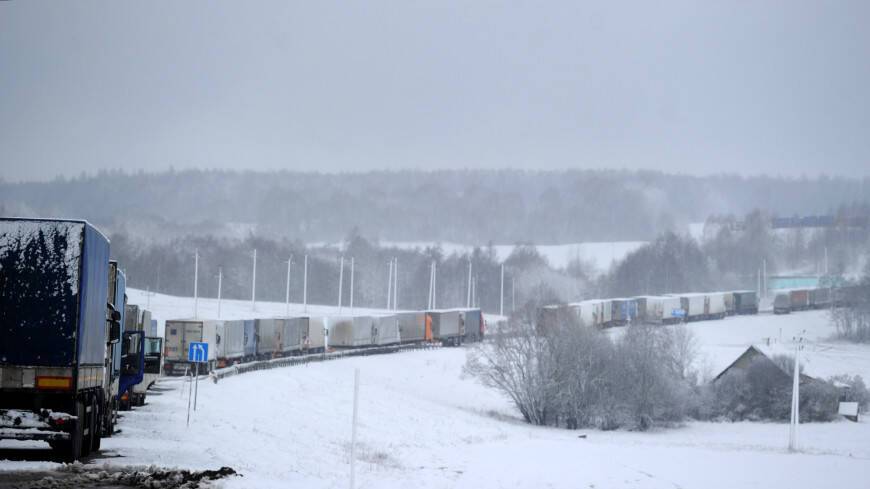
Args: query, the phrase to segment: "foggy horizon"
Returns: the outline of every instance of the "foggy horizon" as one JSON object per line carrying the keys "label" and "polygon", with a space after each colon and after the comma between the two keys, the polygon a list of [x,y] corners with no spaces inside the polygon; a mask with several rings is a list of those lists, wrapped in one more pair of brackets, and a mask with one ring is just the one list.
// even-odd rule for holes
{"label": "foggy horizon", "polygon": [[389,170],[500,169],[562,170],[581,169],[651,170],[688,175],[738,174],[812,178],[820,175],[858,177],[870,175],[870,35],[860,22],[870,14],[870,5],[859,1],[833,5],[796,1],[785,6],[770,2],[739,6],[672,2],[665,5],[577,5],[571,2],[536,5],[462,4],[410,5],[389,2],[352,6],[329,3],[294,5],[272,1],[256,3],[197,2],[123,5],[99,1],[73,5],[12,1],[0,4],[0,159],[4,181],[42,181],[111,169],[154,172],[175,169],[279,170],[332,173]]}
{"label": "foggy horizon", "polygon": [[825,179],[864,182],[870,181],[870,171],[866,174],[837,174],[821,171],[815,174],[784,174],[761,172],[706,172],[670,171],[653,168],[625,168],[589,167],[538,168],[503,167],[485,168],[450,167],[436,168],[368,168],[340,170],[304,168],[248,168],[181,166],[169,166],[161,168],[143,168],[107,167],[81,170],[77,172],[64,172],[37,178],[9,178],[6,174],[0,175],[0,182],[11,184],[30,184],[47,183],[59,180],[91,179],[105,173],[132,176],[142,173],[147,176],[159,176],[174,173],[180,174],[187,172],[220,173],[287,174],[345,176],[376,174],[410,173],[433,174],[441,172],[476,172],[487,173],[510,172],[529,172],[535,174],[546,174],[596,172],[620,174],[633,174],[645,172],[667,176],[696,178],[701,179],[712,178],[770,179],[789,182],[806,180],[815,181]]}

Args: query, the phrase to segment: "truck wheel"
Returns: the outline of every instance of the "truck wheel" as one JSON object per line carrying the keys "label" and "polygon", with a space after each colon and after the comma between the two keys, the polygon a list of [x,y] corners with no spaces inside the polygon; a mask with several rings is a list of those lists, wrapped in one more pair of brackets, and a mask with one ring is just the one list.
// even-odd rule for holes
{"label": "truck wheel", "polygon": [[85,457],[90,454],[95,433],[94,428],[95,424],[95,409],[92,408],[90,412],[87,411],[87,406],[84,406],[84,417],[86,424],[82,425],[83,434],[85,429],[87,429],[88,433],[83,435],[82,439],[81,456]]}
{"label": "truck wheel", "polygon": [[72,422],[72,428],[69,439],[52,444],[52,448],[60,452],[64,460],[70,463],[82,458],[83,429],[85,422],[85,412],[84,405],[80,402],[76,402],[76,413],[77,419]]}
{"label": "truck wheel", "polygon": [[106,404],[105,409],[106,407],[107,411],[104,415],[104,437],[112,437],[114,430],[114,405],[111,401]]}
{"label": "truck wheel", "polygon": [[92,406],[93,413],[92,436],[91,451],[96,452],[100,450],[101,446],[103,413],[99,409],[100,404],[98,400],[95,400]]}

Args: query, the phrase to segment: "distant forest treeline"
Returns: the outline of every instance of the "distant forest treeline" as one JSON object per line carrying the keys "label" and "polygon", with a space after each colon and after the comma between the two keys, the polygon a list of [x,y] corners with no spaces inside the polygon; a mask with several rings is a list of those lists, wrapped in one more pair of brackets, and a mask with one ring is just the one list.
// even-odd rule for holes
{"label": "distant forest treeline", "polygon": [[61,178],[46,182],[16,183],[0,182],[0,213],[6,215],[85,218],[108,232],[122,232],[139,240],[167,242],[174,238],[190,235],[246,238],[250,235],[306,242],[339,242],[350,229],[358,228],[364,236],[390,241],[446,241],[470,244],[530,242],[544,244],[621,240],[650,240],[667,231],[683,231],[688,223],[699,222],[714,214],[743,215],[758,207],[774,215],[817,214],[831,212],[843,203],[870,201],[869,179],[745,177],[730,175],[700,177],[645,171],[547,171],[495,170],[414,172],[409,171],[345,174],[209,171],[192,170],[157,173],[130,173],[111,171],[69,179]]}

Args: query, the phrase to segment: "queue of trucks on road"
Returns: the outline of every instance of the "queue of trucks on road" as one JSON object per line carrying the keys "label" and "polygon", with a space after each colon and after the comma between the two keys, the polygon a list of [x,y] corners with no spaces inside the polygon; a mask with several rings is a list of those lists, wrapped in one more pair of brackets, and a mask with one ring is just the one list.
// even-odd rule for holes
{"label": "queue of trucks on road", "polygon": [[163,372],[167,375],[184,375],[190,372],[192,366],[187,357],[191,343],[202,342],[215,346],[208,349],[205,369],[209,371],[238,363],[323,352],[329,349],[364,348],[408,343],[437,342],[447,346],[458,346],[464,343],[481,341],[485,332],[485,321],[480,309],[472,308],[449,309],[372,314],[349,316],[340,315],[271,317],[241,320],[189,319],[166,321]]}

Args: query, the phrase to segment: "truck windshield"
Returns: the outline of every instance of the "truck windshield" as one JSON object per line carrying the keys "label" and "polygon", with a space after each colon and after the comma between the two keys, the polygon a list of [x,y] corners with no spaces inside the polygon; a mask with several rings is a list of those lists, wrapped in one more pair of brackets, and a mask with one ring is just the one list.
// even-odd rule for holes
{"label": "truck windshield", "polygon": [[145,355],[160,355],[162,348],[162,338],[146,338],[145,345]]}

